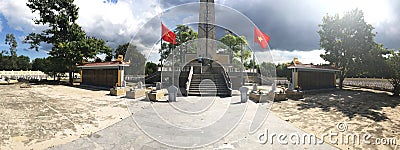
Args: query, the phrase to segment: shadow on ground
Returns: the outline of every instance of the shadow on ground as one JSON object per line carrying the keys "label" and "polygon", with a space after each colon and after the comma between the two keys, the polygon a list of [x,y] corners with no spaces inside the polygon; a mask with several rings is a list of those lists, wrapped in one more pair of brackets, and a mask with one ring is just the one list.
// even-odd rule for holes
{"label": "shadow on ground", "polygon": [[332,109],[339,111],[351,119],[357,115],[376,121],[384,121],[388,119],[385,113],[382,112],[383,107],[389,107],[394,108],[400,104],[400,99],[395,97],[390,96],[385,93],[378,93],[346,89],[344,90],[338,90],[330,92],[325,94],[315,93],[307,94],[300,104],[296,105],[301,107],[297,109],[300,110],[315,108],[319,108],[324,111],[328,112]]}

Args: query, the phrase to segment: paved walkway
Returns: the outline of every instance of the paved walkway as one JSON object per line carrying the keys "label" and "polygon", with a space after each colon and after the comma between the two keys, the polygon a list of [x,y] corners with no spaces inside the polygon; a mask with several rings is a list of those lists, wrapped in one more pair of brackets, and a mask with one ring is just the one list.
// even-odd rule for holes
{"label": "paved walkway", "polygon": [[[315,149],[337,149],[327,144],[309,144],[309,140],[303,141],[303,137],[306,133],[295,127],[271,113],[269,115],[258,131],[252,134],[249,133],[250,126],[258,126],[256,122],[262,122],[263,116],[259,114],[259,110],[267,110],[271,107],[271,103],[257,104],[250,101],[246,103],[240,103],[239,96],[235,96],[230,98],[196,97],[180,97],[177,102],[173,103],[159,102],[155,103],[142,100],[127,100],[128,107],[132,114],[132,117],[127,118],[109,127],[91,135],[60,146],[55,147],[52,149],[141,149],[170,149],[189,148],[212,149]],[[280,134],[287,135],[286,139],[279,141],[278,136]],[[299,135],[300,138],[293,137],[290,141],[291,135]],[[297,144],[292,144],[291,141],[297,141]]]}

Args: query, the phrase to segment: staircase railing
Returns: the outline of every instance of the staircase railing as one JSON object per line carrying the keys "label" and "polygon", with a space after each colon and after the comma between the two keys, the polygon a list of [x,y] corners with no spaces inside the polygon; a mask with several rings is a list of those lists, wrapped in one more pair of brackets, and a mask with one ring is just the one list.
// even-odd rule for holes
{"label": "staircase railing", "polygon": [[190,86],[193,74],[193,66],[191,66],[188,77],[188,81],[186,83],[186,96],[188,96]]}
{"label": "staircase railing", "polygon": [[228,89],[229,89],[230,92],[229,95],[233,94],[231,93],[232,91],[232,83],[228,75],[226,74],[228,73],[223,70],[221,70],[221,73],[223,76]]}

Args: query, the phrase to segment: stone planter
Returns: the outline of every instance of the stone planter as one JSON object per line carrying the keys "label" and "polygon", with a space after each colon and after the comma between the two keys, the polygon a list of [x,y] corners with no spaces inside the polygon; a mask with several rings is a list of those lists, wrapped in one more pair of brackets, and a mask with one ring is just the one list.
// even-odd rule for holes
{"label": "stone planter", "polygon": [[146,90],[144,89],[133,89],[135,90],[127,91],[126,92],[126,98],[129,98],[134,99],[146,96],[146,92],[145,94]]}
{"label": "stone planter", "polygon": [[297,92],[299,91],[286,91],[287,95],[287,98],[297,100],[298,99],[302,99],[304,94],[303,93],[302,91]]}
{"label": "stone planter", "polygon": [[287,99],[287,95],[284,93],[275,93],[274,98],[275,101],[279,101],[286,100]]}
{"label": "stone planter", "polygon": [[162,98],[163,98],[165,93],[161,90],[156,90],[158,91],[152,91],[147,93],[147,98],[151,101],[158,101]]}
{"label": "stone planter", "polygon": [[116,87],[118,88],[111,88],[110,91],[110,95],[114,96],[118,96],[125,95],[125,88],[121,87]]}
{"label": "stone planter", "polygon": [[263,94],[260,94],[252,93],[252,91],[249,95],[249,99],[257,103],[260,102],[261,98],[262,97],[267,95]]}
{"label": "stone planter", "polygon": [[272,95],[273,97],[272,93],[255,93],[251,92],[249,95],[249,99],[257,103],[261,102],[265,102],[273,100],[272,99]]}

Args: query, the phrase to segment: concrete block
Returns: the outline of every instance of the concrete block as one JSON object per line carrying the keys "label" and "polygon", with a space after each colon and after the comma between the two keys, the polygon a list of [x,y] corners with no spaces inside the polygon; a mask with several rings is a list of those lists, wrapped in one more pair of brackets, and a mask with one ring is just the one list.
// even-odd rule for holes
{"label": "concrete block", "polygon": [[133,89],[135,90],[126,91],[126,98],[129,98],[134,99],[146,96],[146,90],[144,89]]}
{"label": "concrete block", "polygon": [[159,90],[155,91],[152,91],[147,93],[147,98],[151,101],[157,101],[164,97],[164,93],[165,94],[163,90]]}
{"label": "concrete block", "polygon": [[248,94],[247,91],[248,93],[248,88],[246,87],[240,87],[239,90],[241,94],[241,103],[243,103],[247,102],[247,101],[248,97],[247,99]]}
{"label": "concrete block", "polygon": [[168,101],[171,102],[176,102],[177,92],[178,92],[178,88],[174,86],[169,86],[167,90],[168,90],[168,95],[169,93],[168,97]]}
{"label": "concrete block", "polygon": [[120,96],[125,95],[125,88],[118,87],[116,88],[111,88],[110,91],[110,95],[115,96]]}

